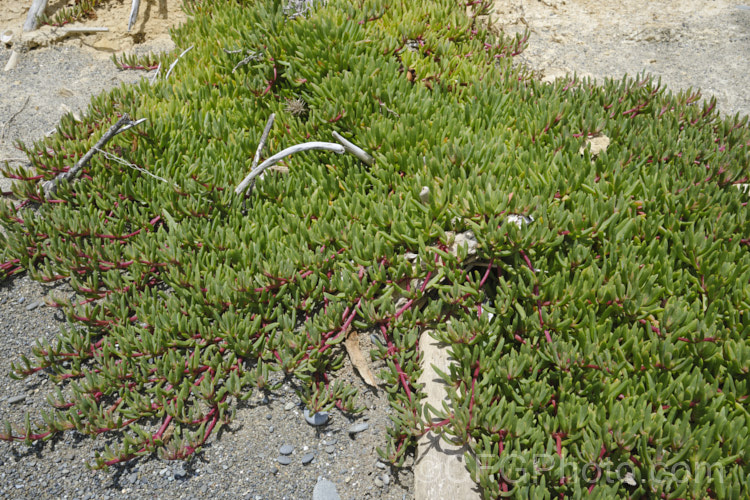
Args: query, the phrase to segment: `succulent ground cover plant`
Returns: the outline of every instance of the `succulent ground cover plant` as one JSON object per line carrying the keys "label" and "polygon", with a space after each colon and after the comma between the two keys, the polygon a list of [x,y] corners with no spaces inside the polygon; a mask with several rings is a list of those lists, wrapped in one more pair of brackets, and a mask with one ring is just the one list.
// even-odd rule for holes
{"label": "succulent ground cover plant", "polygon": [[[150,81],[95,97],[83,122],[64,117],[55,136],[23,147],[34,169],[4,167],[5,175],[16,178],[14,204],[2,205],[1,271],[7,277],[24,270],[43,282],[68,279],[82,301],[57,300],[70,322],[55,344],[38,344],[12,375],[20,377],[42,370],[65,384],[40,422],[3,428],[2,439],[33,442],[70,429],[118,438],[92,465],[101,468],[155,453],[167,459],[190,458],[254,388],[268,390],[271,370],[296,378],[308,409],[357,412],[356,393],[334,377],[344,358],[341,345],[350,329],[376,332],[383,341],[373,355],[388,363],[382,374],[395,411],[383,457],[399,465],[421,434],[431,429],[470,447],[468,466],[487,498],[571,495],[737,498],[750,489],[748,372],[750,368],[750,228],[746,195],[735,186],[748,182],[750,134],[746,119],[721,117],[693,91],[672,95],[646,76],[595,85],[575,78],[544,85],[512,61],[526,40],[495,38],[476,19],[487,7],[475,4],[472,15],[453,0],[330,2],[297,16],[279,2],[205,0],[186,4],[191,20],[172,35],[181,51],[124,62],[129,66],[172,68]],[[371,168],[350,155],[309,152],[287,158],[288,174],[267,174],[246,198],[233,192],[248,170],[269,114],[277,114],[265,151],[276,152],[303,141],[327,141],[336,130],[376,158]],[[443,408],[423,407],[420,394],[419,333],[427,329],[449,346],[456,362],[446,376],[451,402]],[[61,183],[49,198],[40,185],[69,170],[124,114],[146,121],[116,136],[83,168],[80,180]],[[592,154],[589,138],[608,136],[608,149]],[[454,246],[458,234],[472,237],[477,247]]]}

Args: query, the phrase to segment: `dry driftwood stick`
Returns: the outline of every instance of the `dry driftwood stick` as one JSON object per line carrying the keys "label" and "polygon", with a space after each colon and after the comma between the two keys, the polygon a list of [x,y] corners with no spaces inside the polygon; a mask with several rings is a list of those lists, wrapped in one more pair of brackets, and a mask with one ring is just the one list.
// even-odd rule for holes
{"label": "dry driftwood stick", "polygon": [[274,122],[275,118],[275,113],[272,113],[269,118],[263,132],[255,155],[252,164],[251,171],[255,169],[257,166],[269,134]]}
{"label": "dry driftwood stick", "polygon": [[130,122],[130,118],[126,112],[97,142],[69,171],[61,174],[49,181],[43,182],[42,187],[44,192],[45,198],[48,198],[56,192],[59,182],[63,180],[68,180],[74,178],[82,168],[86,166],[97,151],[102,147],[113,137],[114,137],[123,126]]}
{"label": "dry driftwood stick", "polygon": [[287,156],[300,152],[311,150],[323,150],[332,151],[338,154],[342,154],[346,152],[345,148],[338,144],[323,142],[310,142],[292,146],[272,156],[251,171],[235,189],[235,193],[239,195],[243,193],[252,180],[263,172],[267,168],[273,165]]}
{"label": "dry driftwood stick", "polygon": [[132,27],[135,23],[138,13],[139,8],[140,0],[133,0],[130,15],[128,26],[128,31],[130,31]]}
{"label": "dry driftwood stick", "polygon": [[115,134],[119,134],[129,129],[139,125],[147,120],[146,118],[142,118],[137,120],[136,120],[129,123],[121,128]]}
{"label": "dry driftwood stick", "polygon": [[[265,146],[266,141],[274,122],[275,118],[275,113],[272,113],[269,118],[260,139],[259,144],[254,157],[251,169],[251,173],[257,167],[260,157]],[[251,193],[254,186],[254,180],[245,188],[243,190],[247,191],[248,195]]]}
{"label": "dry driftwood stick", "polygon": [[347,152],[351,153],[359,159],[368,166],[372,166],[375,160],[368,154],[366,152],[343,137],[335,131],[333,131],[333,137],[339,142],[343,145]]}
{"label": "dry driftwood stick", "polygon": [[169,78],[169,76],[179,60],[188,52],[195,46],[191,44],[191,46],[184,50],[170,66],[165,77],[165,80]]}
{"label": "dry driftwood stick", "polygon": [[74,27],[60,28],[63,33],[77,34],[75,33],[89,33],[108,32],[110,28],[104,27],[85,27]]}
{"label": "dry driftwood stick", "polygon": [[25,22],[23,28],[24,31],[32,31],[36,29],[38,25],[38,17],[43,14],[47,6],[48,0],[33,0]]}
{"label": "dry driftwood stick", "polygon": [[161,70],[161,63],[159,63],[158,67],[157,65],[156,71],[153,76],[150,83],[153,85],[157,80],[159,74]]}

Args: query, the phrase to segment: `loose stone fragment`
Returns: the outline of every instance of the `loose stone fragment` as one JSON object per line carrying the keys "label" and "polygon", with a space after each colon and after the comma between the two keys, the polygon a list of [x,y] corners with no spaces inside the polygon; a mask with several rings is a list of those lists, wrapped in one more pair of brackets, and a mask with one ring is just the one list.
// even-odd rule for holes
{"label": "loose stone fragment", "polygon": [[283,465],[288,465],[291,463],[291,459],[290,457],[281,455],[277,458],[277,462]]}
{"label": "loose stone fragment", "polygon": [[369,428],[369,424],[365,422],[361,422],[363,423],[358,423],[353,425],[349,427],[348,432],[351,436],[352,435],[365,431]]}
{"label": "loose stone fragment", "polygon": [[327,479],[322,478],[318,480],[318,481],[313,491],[313,500],[340,500],[340,497],[337,491],[334,483]]}
{"label": "loose stone fragment", "polygon": [[294,450],[293,446],[286,444],[282,446],[281,446],[278,452],[282,455],[290,455],[293,451]]}
{"label": "loose stone fragment", "polygon": [[315,426],[320,426],[326,424],[328,421],[329,417],[327,412],[319,412],[311,414],[308,409],[304,409],[304,417],[308,424]]}
{"label": "loose stone fragment", "polygon": [[309,453],[305,455],[301,458],[302,464],[308,464],[313,461],[314,457],[314,455],[313,453]]}

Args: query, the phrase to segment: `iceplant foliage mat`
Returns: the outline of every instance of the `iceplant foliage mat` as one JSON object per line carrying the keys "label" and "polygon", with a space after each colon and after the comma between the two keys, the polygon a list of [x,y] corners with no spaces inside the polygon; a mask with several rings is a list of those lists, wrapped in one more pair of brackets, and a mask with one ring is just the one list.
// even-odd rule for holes
{"label": "iceplant foliage mat", "polygon": [[[11,202],[0,207],[2,271],[6,277],[25,270],[42,282],[69,279],[78,301],[56,300],[70,321],[55,343],[40,343],[12,374],[19,377],[42,370],[63,385],[50,399],[51,411],[6,425],[1,438],[32,442],[68,430],[113,437],[116,444],[94,459],[92,466],[104,467],[155,453],[166,459],[186,459],[231,418],[233,409],[255,389],[271,390],[272,371],[297,380],[309,412],[358,410],[356,392],[335,377],[345,358],[344,340],[356,334],[378,337],[373,355],[388,366],[378,374],[395,411],[382,456],[398,465],[428,429],[469,447],[467,466],[487,498],[598,494],[602,496],[734,497],[747,494],[750,475],[748,393],[750,361],[750,229],[746,195],[734,185],[747,183],[750,137],[746,117],[719,118],[712,102],[699,104],[697,92],[673,94],[643,75],[599,85],[570,77],[545,85],[511,61],[525,45],[525,37],[501,38],[485,30],[486,3],[466,7],[448,0],[340,2],[300,6],[260,1],[205,1],[187,2],[188,22],[173,33],[177,51],[121,62],[124,66],[161,68],[156,78],[95,97],[82,123],[66,115],[54,136],[23,147],[31,165],[3,170],[17,180]],[[353,156],[313,150],[288,157],[239,195],[234,190],[250,170],[267,118],[276,113],[261,160],[298,143],[332,140],[334,130],[374,157],[372,166]],[[455,362],[446,374],[450,403],[437,409],[421,404],[419,335],[427,330],[447,345]],[[107,130],[119,123],[120,131],[102,143]],[[70,178],[44,187],[65,172]]]}

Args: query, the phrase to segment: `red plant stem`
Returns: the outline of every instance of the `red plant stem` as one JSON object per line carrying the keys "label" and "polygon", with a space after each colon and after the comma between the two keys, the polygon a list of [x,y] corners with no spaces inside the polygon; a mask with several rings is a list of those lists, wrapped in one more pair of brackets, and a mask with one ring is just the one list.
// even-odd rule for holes
{"label": "red plant stem", "polygon": [[480,372],[480,364],[478,360],[475,364],[475,368],[472,379],[471,394],[470,402],[469,407],[469,419],[467,425],[467,430],[469,430],[472,417],[473,410],[475,398],[475,384]]}
{"label": "red plant stem", "polygon": [[169,414],[164,420],[161,426],[158,430],[152,437],[152,444],[156,439],[160,439],[164,432],[165,432],[173,417]]}
{"label": "red plant stem", "polygon": [[[552,343],[552,339],[549,330],[545,328],[542,312],[542,305],[541,303],[538,284],[534,284],[534,293],[537,298],[537,307],[540,326],[543,330],[548,343]],[[532,264],[529,258],[523,250],[519,250],[519,251],[527,266],[532,272],[532,273],[536,274],[536,270]]]}
{"label": "red plant stem", "polygon": [[[394,358],[393,362],[397,372],[401,384],[404,388],[410,403],[412,402],[412,397],[408,382],[407,377],[405,373],[400,366],[400,364]],[[381,331],[388,343],[390,349],[393,345],[387,335],[387,331],[385,325],[380,325]]]}

